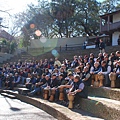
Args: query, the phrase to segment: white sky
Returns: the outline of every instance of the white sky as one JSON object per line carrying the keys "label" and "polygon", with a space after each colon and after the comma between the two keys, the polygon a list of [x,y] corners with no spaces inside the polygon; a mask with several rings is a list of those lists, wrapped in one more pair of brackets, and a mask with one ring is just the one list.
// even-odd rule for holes
{"label": "white sky", "polygon": [[[25,10],[25,8],[26,8],[27,4],[34,3],[35,4],[37,3],[37,0],[0,0],[0,8],[1,10],[9,10],[10,13],[16,13],[16,12],[19,12]],[[10,10],[9,9],[10,9]]]}
{"label": "white sky", "polygon": [[[26,9],[27,5],[28,4],[32,3],[37,5],[37,1],[39,0],[0,0],[0,10],[8,10],[8,12],[12,15],[16,13],[24,11]],[[3,19],[3,23],[7,23],[5,24],[7,25],[11,24],[9,22],[11,21],[8,19],[11,19],[7,13],[1,12],[0,13],[0,17],[4,18]],[[97,0],[100,2],[105,1],[103,0]],[[49,1],[51,0],[47,0]]]}

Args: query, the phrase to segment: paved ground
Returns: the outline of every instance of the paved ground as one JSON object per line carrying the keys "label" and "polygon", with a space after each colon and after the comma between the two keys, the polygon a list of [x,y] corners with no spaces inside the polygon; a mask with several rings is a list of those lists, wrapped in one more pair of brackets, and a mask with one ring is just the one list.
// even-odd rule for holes
{"label": "paved ground", "polygon": [[41,110],[33,106],[20,101],[21,100],[14,99],[10,99],[6,97],[4,97],[0,95],[0,120],[56,120],[56,119],[52,117],[52,116]]}

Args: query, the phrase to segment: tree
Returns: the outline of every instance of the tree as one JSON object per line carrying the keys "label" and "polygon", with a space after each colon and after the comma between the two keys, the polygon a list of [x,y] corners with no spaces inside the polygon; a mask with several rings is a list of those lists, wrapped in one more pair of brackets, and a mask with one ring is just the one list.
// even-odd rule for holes
{"label": "tree", "polygon": [[87,1],[81,0],[78,5],[75,15],[76,17],[77,25],[78,29],[82,30],[82,33],[85,33],[89,35],[89,36],[96,35],[99,33],[99,8],[100,4],[95,0],[85,0]]}
{"label": "tree", "polygon": [[100,14],[104,14],[112,12],[117,10],[118,7],[116,7],[120,4],[120,0],[104,0],[101,4],[100,10]]}
{"label": "tree", "polygon": [[[92,35],[97,35],[99,31],[99,12],[100,4],[95,0],[85,0],[87,1],[81,0],[53,0],[50,2],[49,2],[45,0],[40,1],[40,0],[38,1],[38,5],[36,6],[32,4],[29,5],[27,10],[24,12],[16,16],[18,18],[16,23],[21,25],[22,25],[22,34],[26,37],[24,38],[28,40],[29,37],[29,40],[31,36],[35,38],[38,37],[34,34],[36,30],[40,30],[41,31],[43,36],[50,38],[57,37],[77,37],[84,34],[91,36]],[[36,26],[33,28],[31,28],[30,25],[33,24]],[[20,23],[21,20],[21,24]]]}

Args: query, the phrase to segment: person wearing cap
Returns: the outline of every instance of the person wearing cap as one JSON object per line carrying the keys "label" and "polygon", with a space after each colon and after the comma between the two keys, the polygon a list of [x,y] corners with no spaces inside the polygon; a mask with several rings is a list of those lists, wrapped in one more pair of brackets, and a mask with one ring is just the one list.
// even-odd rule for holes
{"label": "person wearing cap", "polygon": [[54,73],[53,73],[51,78],[50,87],[51,88],[57,88],[58,86],[58,80],[56,79],[57,75]]}

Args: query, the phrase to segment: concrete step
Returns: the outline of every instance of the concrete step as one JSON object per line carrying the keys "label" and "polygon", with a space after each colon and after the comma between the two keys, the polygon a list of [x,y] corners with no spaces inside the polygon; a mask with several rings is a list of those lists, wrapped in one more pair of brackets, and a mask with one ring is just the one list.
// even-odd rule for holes
{"label": "concrete step", "polygon": [[12,99],[16,99],[16,96],[6,93],[1,93],[1,95]]}
{"label": "concrete step", "polygon": [[[45,111],[49,113],[50,114],[54,114],[50,112],[52,111],[48,111],[48,108],[56,109],[58,111],[63,113],[61,114],[67,115],[68,118],[68,115],[71,119],[69,120],[71,120],[78,118],[79,115],[77,114],[79,113],[83,115],[85,119],[85,120],[89,119],[90,120],[100,120],[98,119],[102,118],[106,120],[119,120],[120,116],[120,101],[110,99],[106,98],[96,97],[90,97],[89,95],[88,99],[80,98],[80,109],[73,109],[72,111],[68,109],[68,108],[61,105],[55,104],[57,103],[52,103],[48,101],[38,98],[24,96],[9,90],[5,91],[10,94],[10,93],[13,94],[19,99],[25,102],[35,105],[37,107],[39,106],[41,108]],[[83,113],[80,111],[86,111],[86,114],[82,114]],[[42,104],[43,104],[48,107],[44,108]],[[40,106],[37,102],[35,101],[39,101],[40,102]],[[73,116],[69,116],[69,114],[71,115]],[[91,112],[91,116],[90,114]],[[80,120],[82,120],[81,118]]]}
{"label": "concrete step", "polygon": [[80,108],[86,111],[94,114],[105,119],[106,120],[119,120],[120,118],[120,101],[108,99],[106,98],[94,97],[90,97],[87,99],[80,99]]}
{"label": "concrete step", "polygon": [[50,114],[59,120],[103,120],[102,118],[98,117],[95,115],[91,113],[87,112],[83,110],[79,110],[75,109],[71,110],[66,107],[63,106],[55,103],[50,102],[46,100],[40,99],[41,98],[30,97],[19,94],[16,92],[10,90],[6,90],[7,94],[9,91],[9,95],[10,93],[15,95],[18,99],[22,101],[33,105],[41,109]]}
{"label": "concrete step", "polygon": [[116,88],[104,87],[98,88],[92,87],[88,87],[88,95],[90,96],[103,97],[111,99],[120,101],[120,89]]}

